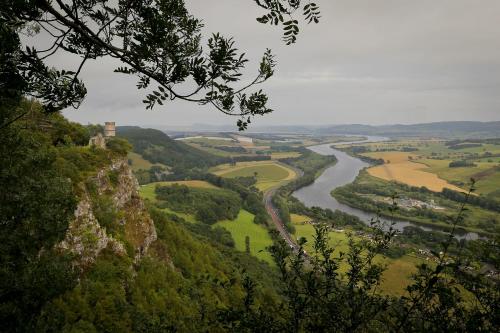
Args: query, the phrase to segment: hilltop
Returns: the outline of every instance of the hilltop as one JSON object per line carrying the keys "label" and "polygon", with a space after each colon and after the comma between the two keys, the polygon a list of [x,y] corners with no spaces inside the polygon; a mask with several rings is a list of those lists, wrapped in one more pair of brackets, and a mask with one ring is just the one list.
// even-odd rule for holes
{"label": "hilltop", "polygon": [[[437,122],[413,124],[395,124],[377,125],[355,124],[329,125],[289,125],[267,126],[256,126],[252,127],[247,131],[250,133],[299,133],[319,135],[346,134],[387,136],[392,137],[424,137],[447,138],[491,138],[500,136],[500,121],[487,122],[473,121],[445,121],[443,122]],[[226,126],[206,125],[198,124],[193,126],[192,131],[197,132],[198,130],[210,132],[225,131],[232,131],[235,127]]]}

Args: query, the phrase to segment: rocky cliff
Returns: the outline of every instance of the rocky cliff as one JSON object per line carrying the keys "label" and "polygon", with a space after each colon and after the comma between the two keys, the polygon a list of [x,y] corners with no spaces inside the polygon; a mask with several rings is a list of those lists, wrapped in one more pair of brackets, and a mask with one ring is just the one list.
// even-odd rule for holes
{"label": "rocky cliff", "polygon": [[75,263],[83,269],[91,265],[103,250],[107,249],[119,255],[129,255],[136,263],[147,251],[151,244],[157,237],[155,227],[138,192],[139,185],[128,165],[126,159],[120,159],[89,177],[80,187],[79,202],[74,214],[75,218],[70,224],[65,239],[59,244],[60,248],[67,249],[75,255]]}

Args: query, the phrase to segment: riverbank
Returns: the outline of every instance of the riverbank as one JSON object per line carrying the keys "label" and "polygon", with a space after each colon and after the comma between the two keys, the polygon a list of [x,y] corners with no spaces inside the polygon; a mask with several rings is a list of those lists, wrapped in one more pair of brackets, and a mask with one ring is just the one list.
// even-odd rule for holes
{"label": "riverbank", "polygon": [[[303,187],[293,192],[292,195],[308,207],[320,207],[325,209],[338,210],[357,217],[368,225],[374,216],[374,214],[340,202],[331,196],[331,191],[339,187],[352,183],[356,178],[361,170],[369,166],[370,164],[346,153],[346,152],[333,148],[331,143],[307,147],[311,150],[319,154],[326,155],[335,155],[338,162],[333,166],[326,169],[312,184]],[[424,226],[411,221],[403,220],[398,220],[392,225],[396,230],[403,231],[406,226],[413,226],[418,227],[426,231],[436,231],[430,226]],[[387,141],[387,138],[377,137],[368,137],[367,140],[361,141],[345,142],[342,144],[353,144],[358,143]],[[463,235],[456,235],[457,238],[476,239],[480,236],[475,233],[467,233]],[[395,222],[382,218],[382,221],[389,225]]]}
{"label": "riverbank", "polygon": [[[425,227],[432,229],[436,231],[447,232],[451,231],[454,227],[450,224],[447,224],[443,222],[437,222],[427,221],[414,216],[401,215],[397,213],[392,213],[387,210],[381,209],[380,206],[371,205],[369,206],[365,204],[367,200],[359,196],[354,196],[349,197],[344,195],[344,193],[339,189],[331,191],[331,196],[341,203],[367,212],[371,212],[374,216],[378,215],[386,218],[390,221],[406,221]],[[477,234],[481,236],[491,236],[491,234],[479,229],[465,226],[460,226],[455,230],[458,235],[462,234],[471,233]]]}

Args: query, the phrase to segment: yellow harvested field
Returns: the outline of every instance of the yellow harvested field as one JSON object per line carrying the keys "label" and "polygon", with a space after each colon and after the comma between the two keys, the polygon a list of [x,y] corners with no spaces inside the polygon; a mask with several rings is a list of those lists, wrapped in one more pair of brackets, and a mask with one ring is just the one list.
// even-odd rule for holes
{"label": "yellow harvested field", "polygon": [[430,190],[440,192],[444,188],[446,188],[457,191],[464,192],[464,190],[456,186],[449,183],[445,180],[440,178],[435,174],[424,170],[428,167],[421,163],[415,163],[409,159],[415,159],[418,157],[414,154],[403,152],[377,152],[375,153],[367,153],[362,155],[378,159],[382,159],[386,162],[383,165],[375,166],[368,169],[370,175],[389,181],[396,181],[418,187],[425,186]]}

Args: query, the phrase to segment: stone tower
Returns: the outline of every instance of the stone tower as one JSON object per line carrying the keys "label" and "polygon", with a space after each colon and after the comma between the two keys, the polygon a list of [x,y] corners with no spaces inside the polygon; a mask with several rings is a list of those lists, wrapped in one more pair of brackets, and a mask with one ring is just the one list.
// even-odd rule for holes
{"label": "stone tower", "polygon": [[106,137],[114,137],[116,134],[115,126],[115,122],[105,122],[105,126],[104,135]]}

